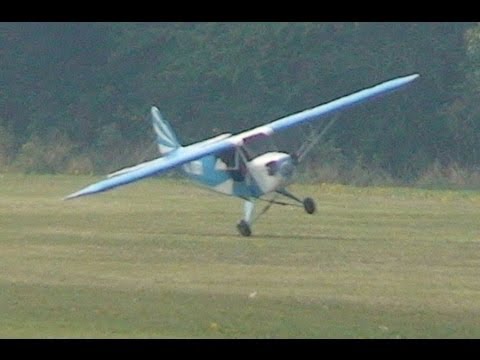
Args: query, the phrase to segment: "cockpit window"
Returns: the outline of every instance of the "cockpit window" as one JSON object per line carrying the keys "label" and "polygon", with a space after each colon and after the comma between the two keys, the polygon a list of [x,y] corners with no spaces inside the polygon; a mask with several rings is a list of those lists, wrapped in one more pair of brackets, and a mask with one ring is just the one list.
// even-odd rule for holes
{"label": "cockpit window", "polygon": [[270,136],[260,133],[244,139],[244,144],[242,147],[243,153],[248,161],[250,161],[254,158],[268,152],[272,151],[276,148]]}

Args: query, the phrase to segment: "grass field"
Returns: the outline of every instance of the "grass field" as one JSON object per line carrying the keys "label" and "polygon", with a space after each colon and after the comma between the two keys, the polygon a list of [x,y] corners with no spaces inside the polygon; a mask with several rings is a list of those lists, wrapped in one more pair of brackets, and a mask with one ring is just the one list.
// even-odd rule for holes
{"label": "grass field", "polygon": [[62,197],[98,179],[91,177],[0,175],[0,338],[362,338],[480,338],[480,191],[437,191],[402,188],[357,188],[335,185],[298,185],[291,188],[299,196],[312,196],[317,200],[318,212],[311,217],[296,207],[274,207],[254,226],[254,236],[246,239],[236,234],[235,224],[241,218],[243,205],[240,200],[215,194],[184,182],[170,179],[146,181],[97,196],[64,202]]}

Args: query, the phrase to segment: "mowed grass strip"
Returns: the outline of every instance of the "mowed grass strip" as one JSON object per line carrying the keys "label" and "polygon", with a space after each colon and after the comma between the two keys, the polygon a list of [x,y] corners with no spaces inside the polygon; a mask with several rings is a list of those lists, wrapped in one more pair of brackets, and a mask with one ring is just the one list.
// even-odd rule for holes
{"label": "mowed grass strip", "polygon": [[55,338],[360,338],[480,338],[480,193],[473,191],[441,191],[401,188],[359,188],[325,184],[292,186],[292,191],[300,196],[313,196],[319,211],[311,217],[298,207],[274,207],[255,224],[253,237],[244,238],[237,234],[235,224],[242,217],[243,201],[198,188],[185,181],[173,179],[152,179],[99,195],[63,202],[62,197],[98,180],[92,177],[0,175],[0,307],[3,313],[0,322],[0,338]]}

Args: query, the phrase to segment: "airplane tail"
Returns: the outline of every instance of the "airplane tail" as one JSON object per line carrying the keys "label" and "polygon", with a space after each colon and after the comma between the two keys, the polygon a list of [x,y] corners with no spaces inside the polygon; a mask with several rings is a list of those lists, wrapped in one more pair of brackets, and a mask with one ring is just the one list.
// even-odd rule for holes
{"label": "airplane tail", "polygon": [[151,107],[151,115],[153,127],[157,136],[157,142],[160,154],[165,155],[176,149],[182,147],[178,140],[176,136],[169,123],[164,119],[162,117],[157,107]]}

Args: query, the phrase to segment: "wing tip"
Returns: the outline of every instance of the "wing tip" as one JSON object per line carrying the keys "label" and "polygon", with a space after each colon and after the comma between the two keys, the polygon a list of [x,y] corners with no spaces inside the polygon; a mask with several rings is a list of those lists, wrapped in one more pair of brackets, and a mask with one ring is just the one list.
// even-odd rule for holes
{"label": "wing tip", "polygon": [[81,196],[82,196],[81,192],[76,192],[74,193],[73,193],[64,197],[62,200],[65,201],[71,200],[75,198],[77,198]]}
{"label": "wing tip", "polygon": [[420,77],[420,74],[416,73],[413,74],[409,75],[408,75],[401,78],[399,79],[401,80],[405,83],[408,83],[413,81]]}
{"label": "wing tip", "polygon": [[83,189],[69,195],[63,198],[64,201],[74,199],[79,197],[93,194],[104,190],[100,189],[98,189],[96,185],[98,184],[93,184]]}

